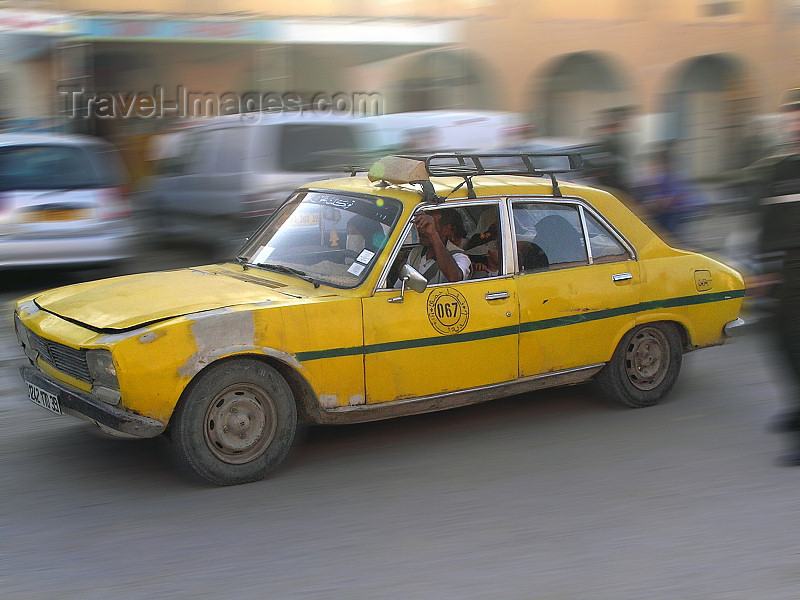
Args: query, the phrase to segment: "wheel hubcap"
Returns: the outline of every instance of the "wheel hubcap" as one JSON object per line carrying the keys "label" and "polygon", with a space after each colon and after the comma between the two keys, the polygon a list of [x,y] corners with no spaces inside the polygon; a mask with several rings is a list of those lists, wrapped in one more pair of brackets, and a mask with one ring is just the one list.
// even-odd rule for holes
{"label": "wheel hubcap", "polygon": [[637,388],[644,391],[651,390],[658,386],[665,379],[668,369],[670,360],[669,355],[669,344],[664,334],[659,329],[647,327],[638,331],[631,340],[626,351],[626,373],[631,383]]}
{"label": "wheel hubcap", "polygon": [[275,436],[276,418],[275,407],[270,397],[262,390],[256,387],[239,384],[222,391],[211,402],[204,421],[204,434],[207,446],[218,459],[231,464],[242,464],[252,460],[264,452]]}

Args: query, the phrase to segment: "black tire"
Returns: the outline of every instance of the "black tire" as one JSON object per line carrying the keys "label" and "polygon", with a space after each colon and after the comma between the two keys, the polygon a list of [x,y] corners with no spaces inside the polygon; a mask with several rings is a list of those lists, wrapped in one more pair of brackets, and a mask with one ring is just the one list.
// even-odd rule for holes
{"label": "black tire", "polygon": [[640,325],[625,334],[616,349],[611,359],[596,377],[597,381],[603,394],[610,399],[632,408],[646,407],[655,405],[667,395],[677,380],[681,368],[683,351],[680,333],[674,324],[663,322]]}
{"label": "black tire", "polygon": [[178,463],[190,471],[217,485],[234,485],[261,480],[281,463],[291,446],[297,429],[297,412],[292,393],[287,383],[273,367],[254,359],[244,358],[229,360],[210,367],[193,381],[175,411],[170,426],[171,442]]}

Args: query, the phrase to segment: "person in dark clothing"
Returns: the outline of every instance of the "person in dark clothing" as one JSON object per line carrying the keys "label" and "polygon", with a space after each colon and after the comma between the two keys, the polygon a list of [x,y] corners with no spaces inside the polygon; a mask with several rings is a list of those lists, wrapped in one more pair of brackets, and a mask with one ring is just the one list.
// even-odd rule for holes
{"label": "person in dark clothing", "polygon": [[794,387],[791,408],[773,428],[790,434],[791,448],[781,459],[782,464],[800,467],[800,89],[790,91],[781,109],[786,124],[787,141],[775,154],[754,163],[748,170],[755,174],[760,191],[762,224],[759,248],[760,258],[765,267],[761,279],[771,283],[771,295],[778,299],[774,325],[778,350],[785,358]]}
{"label": "person in dark clothing", "polygon": [[607,158],[596,175],[601,185],[613,188],[622,191],[627,194],[631,194],[631,185],[629,169],[629,165],[632,153],[632,130],[630,124],[632,109],[626,106],[622,106],[603,111],[604,121],[598,130],[599,137],[598,141],[599,147]]}

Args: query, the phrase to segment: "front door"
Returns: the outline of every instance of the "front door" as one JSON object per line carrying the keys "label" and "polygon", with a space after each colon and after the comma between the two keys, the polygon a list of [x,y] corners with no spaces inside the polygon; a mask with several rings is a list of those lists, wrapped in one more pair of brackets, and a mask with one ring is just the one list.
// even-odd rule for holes
{"label": "front door", "polygon": [[399,295],[399,290],[378,291],[374,296],[363,301],[367,403],[376,403],[450,392],[513,380],[517,378],[518,319],[518,303],[514,278],[506,277],[429,286],[422,294],[407,290],[402,303],[388,302]]}
{"label": "front door", "polygon": [[[429,285],[422,294],[406,289],[401,303],[388,301],[401,295],[398,289],[382,289],[363,301],[365,367],[367,403],[378,403],[445,393],[516,380],[518,373],[518,341],[519,307],[515,279],[505,266],[504,247],[499,247],[501,267],[498,272],[487,277],[452,283]],[[471,238],[484,232],[477,229],[490,229],[492,219],[496,224],[499,202],[481,204],[473,203],[458,209],[463,213],[466,229],[462,246],[468,246]],[[481,260],[476,248],[473,262]]]}

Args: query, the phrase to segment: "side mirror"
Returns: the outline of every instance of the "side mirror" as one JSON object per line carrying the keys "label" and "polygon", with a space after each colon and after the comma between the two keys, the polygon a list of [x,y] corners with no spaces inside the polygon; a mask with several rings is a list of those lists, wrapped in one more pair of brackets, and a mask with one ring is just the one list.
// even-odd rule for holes
{"label": "side mirror", "polygon": [[399,278],[401,285],[400,295],[389,299],[388,302],[393,303],[402,303],[404,299],[404,294],[407,287],[418,293],[422,293],[427,287],[427,282],[426,278],[410,265],[407,264],[402,266],[399,274]]}

